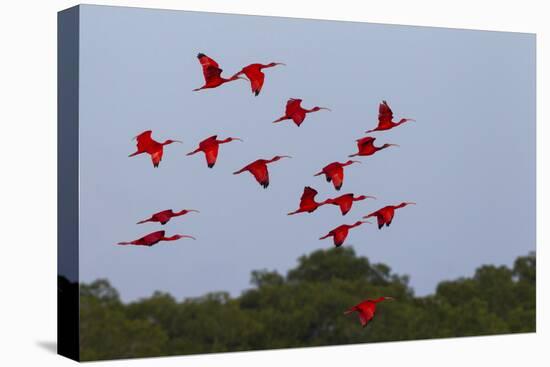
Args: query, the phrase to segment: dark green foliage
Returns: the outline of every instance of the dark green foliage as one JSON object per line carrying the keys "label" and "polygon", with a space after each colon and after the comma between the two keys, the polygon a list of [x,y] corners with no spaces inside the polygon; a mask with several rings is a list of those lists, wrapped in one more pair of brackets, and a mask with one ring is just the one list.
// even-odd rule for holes
{"label": "dark green foliage", "polygon": [[[285,276],[268,270],[253,271],[251,278],[252,288],[242,293],[240,297],[232,298],[226,293],[210,293],[202,297],[178,302],[171,295],[157,292],[148,298],[127,304],[120,303],[118,292],[103,279],[81,287],[81,356],[83,360],[153,356],[328,345],[399,340],[406,340],[535,331],[535,277],[536,261],[534,253],[517,259],[513,268],[489,266],[481,266],[473,277],[441,282],[433,296],[415,297],[406,276],[395,275],[387,265],[371,264],[367,258],[356,256],[352,247],[316,251],[299,259],[298,265]],[[364,299],[391,295],[397,299],[380,304],[374,321],[362,329],[355,315],[343,316],[345,310]]]}

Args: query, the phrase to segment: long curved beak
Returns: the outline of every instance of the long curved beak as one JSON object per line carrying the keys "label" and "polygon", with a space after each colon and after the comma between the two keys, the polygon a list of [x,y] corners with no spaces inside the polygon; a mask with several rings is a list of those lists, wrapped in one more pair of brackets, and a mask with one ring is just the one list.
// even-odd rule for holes
{"label": "long curved beak", "polygon": [[353,163],[358,163],[362,164],[362,162],[360,161],[352,160]]}
{"label": "long curved beak", "polygon": [[407,205],[418,205],[414,202],[406,202]]}
{"label": "long curved beak", "polygon": [[333,111],[329,108],[323,107],[319,107],[320,110],[324,110]]}
{"label": "long curved beak", "polygon": [[200,211],[198,210],[192,209],[188,209],[188,212],[195,212],[200,213]]}
{"label": "long curved beak", "polygon": [[400,145],[396,144],[390,144],[387,146],[391,146],[400,147]]}
{"label": "long curved beak", "polygon": [[244,140],[240,138],[232,137],[233,140],[238,140],[236,141],[244,142]]}
{"label": "long curved beak", "polygon": [[174,142],[179,143],[184,143],[182,141],[178,140],[171,140]]}
{"label": "long curved beak", "polygon": [[292,156],[284,155],[279,157],[283,158],[294,158]]}
{"label": "long curved beak", "polygon": [[285,63],[279,62],[274,63],[277,65],[287,66]]}
{"label": "long curved beak", "polygon": [[371,198],[375,200],[377,200],[377,197],[373,196],[366,196],[366,198]]}

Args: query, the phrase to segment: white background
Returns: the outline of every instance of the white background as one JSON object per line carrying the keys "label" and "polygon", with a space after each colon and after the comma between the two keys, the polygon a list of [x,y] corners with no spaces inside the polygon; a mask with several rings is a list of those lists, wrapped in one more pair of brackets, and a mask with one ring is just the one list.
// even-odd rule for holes
{"label": "white background", "polygon": [[[0,6],[0,115],[3,168],[0,175],[0,245],[3,250],[0,259],[0,346],[0,364],[4,366],[33,365],[46,366],[69,365],[74,363],[55,354],[56,322],[56,12],[76,4],[72,1],[3,1]],[[311,365],[332,366],[336,364],[395,365],[453,366],[476,365],[548,365],[550,357],[546,350],[550,344],[550,329],[548,280],[550,275],[546,245],[550,231],[542,223],[548,223],[548,194],[542,190],[549,185],[548,168],[548,129],[545,125],[550,97],[550,83],[547,69],[550,64],[550,26],[544,1],[471,1],[411,0],[359,1],[355,2],[342,0],[325,3],[318,1],[256,0],[208,1],[152,1],[96,1],[97,4],[120,5],[311,18],[364,21],[369,22],[525,32],[537,33],[537,103],[538,107],[537,142],[537,251],[538,271],[537,334],[378,344],[354,346],[299,349],[271,352],[252,352],[199,356],[149,359],[100,363],[115,366],[209,366],[221,364],[231,366]],[[33,221],[34,231],[28,231],[28,221]]]}

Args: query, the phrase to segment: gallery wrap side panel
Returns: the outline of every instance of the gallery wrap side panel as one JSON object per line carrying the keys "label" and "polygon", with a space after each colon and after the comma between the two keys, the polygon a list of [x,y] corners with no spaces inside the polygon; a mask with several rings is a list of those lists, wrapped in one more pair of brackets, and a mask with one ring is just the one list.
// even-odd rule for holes
{"label": "gallery wrap side panel", "polygon": [[58,170],[58,259],[58,287],[57,342],[58,354],[79,361],[79,232],[78,228],[79,218],[79,32],[79,5],[65,10],[58,13],[58,62],[57,66],[58,96],[58,154],[57,158]]}

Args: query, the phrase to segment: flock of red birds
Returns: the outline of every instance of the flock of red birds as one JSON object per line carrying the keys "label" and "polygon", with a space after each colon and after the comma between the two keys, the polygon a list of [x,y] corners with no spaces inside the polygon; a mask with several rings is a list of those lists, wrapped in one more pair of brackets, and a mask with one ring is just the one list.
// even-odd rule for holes
{"label": "flock of red birds", "polygon": [[[260,95],[265,79],[264,69],[286,64],[275,62],[264,64],[257,63],[246,66],[229,78],[222,77],[222,70],[216,61],[200,52],[197,57],[201,65],[205,81],[203,86],[192,91],[216,88],[226,83],[241,79],[250,82],[252,93],[256,96]],[[311,213],[324,205],[334,205],[339,207],[342,217],[350,212],[355,202],[367,199],[377,199],[373,196],[359,195],[348,193],[321,201],[316,201],[317,192],[313,187],[305,186],[297,209],[287,214]],[[350,230],[369,222],[365,219],[376,217],[379,229],[392,223],[396,210],[415,203],[403,202],[397,205],[388,205],[364,216],[353,224],[343,224],[329,231],[321,240],[332,237],[335,248],[343,245]],[[152,138],[152,131],[148,130],[135,137],[137,141],[137,150],[128,156],[130,157],[145,153],[150,155],[154,168],[158,167],[162,159],[165,146],[174,143],[181,143],[181,141],[169,139],[161,143]],[[220,140],[215,134],[198,143],[198,148],[186,154],[189,156],[198,153],[204,153],[207,166],[212,169],[216,164],[220,145],[234,141],[244,141],[236,137],[230,137]],[[284,158],[292,158],[287,155],[279,155],[269,159],[257,159],[234,172],[235,175],[248,171],[264,189],[269,186],[269,174],[268,165]],[[290,119],[299,127],[304,121],[307,114],[330,108],[316,106],[309,109],[302,107],[302,99],[292,98],[287,101],[284,115],[272,122],[277,123]],[[344,169],[349,166],[361,162],[356,160],[348,160],[344,162],[331,162],[313,176],[323,176],[339,192],[344,182]],[[378,126],[365,133],[369,133],[389,130],[414,119],[403,118],[395,123],[391,108],[385,100],[379,105]],[[368,299],[348,309],[345,314],[357,312],[363,328],[374,318],[377,302],[394,299],[390,297],[380,297],[376,299]],[[161,241],[174,241],[183,238],[196,239],[192,236],[177,234],[167,237],[164,230],[158,230],[133,241],[117,243],[121,245],[153,246]],[[389,147],[399,145],[386,143],[380,146],[374,146],[376,138],[368,136],[356,140],[357,152],[349,155],[349,157],[367,157]],[[136,223],[156,222],[164,225],[172,219],[198,210],[186,209],[175,212],[171,208],[154,214]]]}

